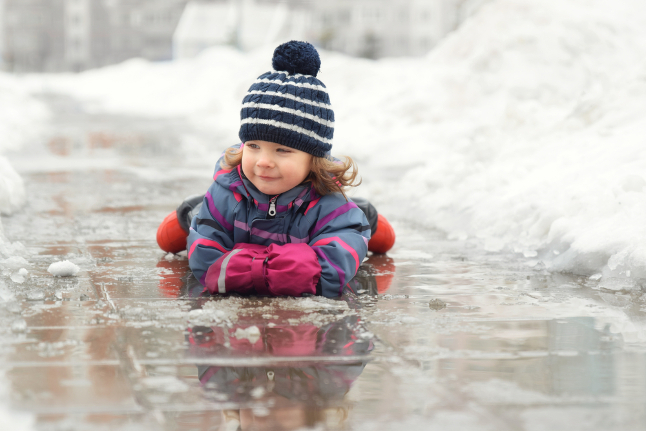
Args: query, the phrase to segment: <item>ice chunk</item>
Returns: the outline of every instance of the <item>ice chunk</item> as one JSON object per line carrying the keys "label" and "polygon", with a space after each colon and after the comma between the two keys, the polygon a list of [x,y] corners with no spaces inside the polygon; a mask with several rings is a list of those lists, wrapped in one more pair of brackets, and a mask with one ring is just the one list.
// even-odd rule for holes
{"label": "ice chunk", "polygon": [[15,299],[14,295],[8,290],[5,283],[1,280],[0,281],[0,303],[3,302],[8,302],[14,299]]}
{"label": "ice chunk", "polygon": [[238,340],[247,339],[251,344],[255,344],[259,339],[261,335],[258,327],[254,325],[245,329],[237,328],[234,335]]}
{"label": "ice chunk", "polygon": [[16,283],[21,284],[26,280],[25,274],[24,276],[22,273],[18,272],[11,275],[10,279]]}
{"label": "ice chunk", "polygon": [[71,262],[66,260],[66,261],[57,262],[53,263],[49,266],[48,271],[50,273],[54,276],[60,277],[75,276],[81,270],[78,266]]}
{"label": "ice chunk", "polygon": [[12,256],[8,258],[0,261],[0,268],[3,268],[11,270],[18,270],[30,266],[30,264],[25,258],[18,256]]}

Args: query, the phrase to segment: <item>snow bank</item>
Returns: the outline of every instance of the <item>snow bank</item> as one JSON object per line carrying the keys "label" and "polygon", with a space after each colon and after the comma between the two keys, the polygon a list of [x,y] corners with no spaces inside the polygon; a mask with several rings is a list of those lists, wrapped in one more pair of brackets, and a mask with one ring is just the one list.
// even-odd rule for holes
{"label": "snow bank", "polygon": [[[321,79],[329,86],[336,114],[335,153],[355,156],[362,166],[362,193],[401,211],[400,217],[445,230],[452,238],[477,240],[489,252],[516,252],[531,265],[545,264],[550,269],[587,274],[602,272],[607,277],[646,277],[646,120],[646,17],[646,4],[637,0],[542,0],[493,0],[425,58],[371,61],[349,58],[338,54],[322,53]],[[240,100],[252,81],[270,66],[272,46],[245,55],[226,48],[214,48],[195,60],[155,65],[138,60],[74,76],[31,77],[29,83],[34,89],[65,92],[85,100],[93,110],[188,117],[214,137],[206,147],[191,141],[188,151],[214,155],[221,150],[211,143],[236,141]]]}
{"label": "snow bank", "polygon": [[[25,199],[25,193],[23,181],[2,153],[9,150],[15,150],[30,139],[37,137],[40,130],[39,126],[47,119],[48,109],[41,103],[35,100],[15,78],[0,71],[0,214],[9,215],[22,205]],[[0,220],[0,258],[9,255],[8,250],[12,247],[4,238],[2,224]]]}
{"label": "snow bank", "polygon": [[42,103],[35,100],[26,90],[19,80],[10,75],[0,72],[0,214],[9,214],[17,209],[24,202],[24,188],[22,180],[9,163],[1,154],[7,151],[17,149],[29,140],[37,137],[41,129],[39,125],[47,119],[48,110]]}

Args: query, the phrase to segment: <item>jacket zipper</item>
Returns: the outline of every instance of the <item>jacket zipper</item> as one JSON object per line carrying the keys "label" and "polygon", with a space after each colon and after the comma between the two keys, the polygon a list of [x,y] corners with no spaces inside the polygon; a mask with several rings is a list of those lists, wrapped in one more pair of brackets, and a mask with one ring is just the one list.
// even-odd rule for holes
{"label": "jacket zipper", "polygon": [[268,214],[271,218],[275,217],[276,213],[276,203],[278,196],[278,195],[272,198],[269,203],[269,207]]}

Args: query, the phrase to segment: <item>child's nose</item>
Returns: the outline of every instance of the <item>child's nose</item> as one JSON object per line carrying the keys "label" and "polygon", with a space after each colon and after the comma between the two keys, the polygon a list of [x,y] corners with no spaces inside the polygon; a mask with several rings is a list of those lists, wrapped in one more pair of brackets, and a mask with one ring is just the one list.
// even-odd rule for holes
{"label": "child's nose", "polygon": [[262,154],[259,158],[257,162],[257,165],[263,167],[269,167],[273,166],[273,162],[272,158],[268,155],[266,154]]}

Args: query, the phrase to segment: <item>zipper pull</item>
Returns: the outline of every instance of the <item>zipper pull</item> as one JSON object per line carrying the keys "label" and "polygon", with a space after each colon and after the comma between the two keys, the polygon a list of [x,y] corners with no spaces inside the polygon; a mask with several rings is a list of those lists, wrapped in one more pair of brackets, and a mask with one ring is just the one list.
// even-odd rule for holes
{"label": "zipper pull", "polygon": [[269,216],[274,217],[276,214],[276,205],[277,195],[270,200],[268,214]]}

